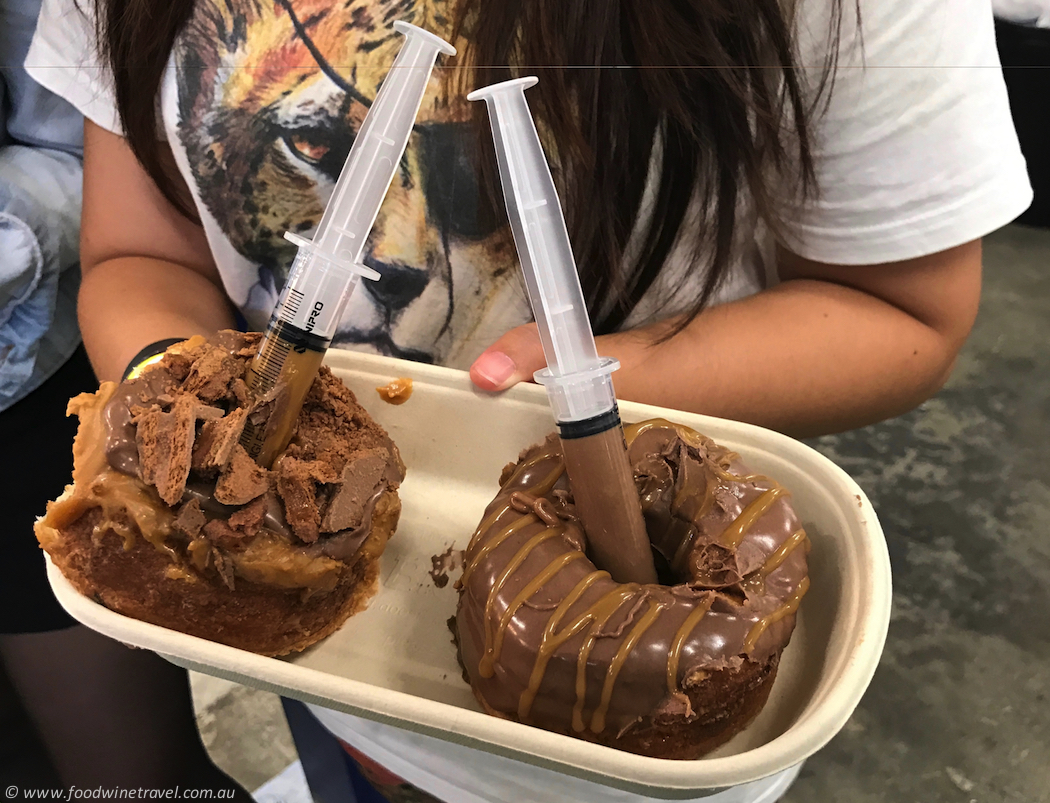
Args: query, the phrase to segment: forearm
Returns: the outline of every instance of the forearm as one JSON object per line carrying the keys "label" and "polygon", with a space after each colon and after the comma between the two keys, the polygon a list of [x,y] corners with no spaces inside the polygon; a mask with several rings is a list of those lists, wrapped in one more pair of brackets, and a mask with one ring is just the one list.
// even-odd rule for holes
{"label": "forearm", "polygon": [[120,257],[97,263],[84,277],[80,291],[78,313],[85,346],[97,375],[102,380],[119,380],[129,361],[146,345],[167,338],[187,338],[195,334],[205,334],[234,326],[233,312],[224,294],[215,284],[198,272],[171,262],[142,257]]}
{"label": "forearm", "polygon": [[890,304],[862,292],[825,281],[791,280],[752,297],[705,311],[672,340],[652,346],[666,324],[600,338],[599,352],[619,358],[623,368],[613,378],[620,398],[752,422],[800,437],[857,428],[907,411],[936,392],[948,376],[957,347],[936,330]]}

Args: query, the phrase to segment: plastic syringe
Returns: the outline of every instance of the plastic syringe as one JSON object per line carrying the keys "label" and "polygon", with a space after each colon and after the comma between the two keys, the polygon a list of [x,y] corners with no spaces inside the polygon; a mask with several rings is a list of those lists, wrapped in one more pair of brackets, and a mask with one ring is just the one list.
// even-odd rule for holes
{"label": "plastic syringe", "polygon": [[656,582],[657,575],[628,456],[611,377],[620,364],[615,359],[599,357],[589,319],[559,199],[524,92],[539,81],[534,77],[510,80],[469,93],[468,100],[486,100],[490,118],[500,176],[514,238],[548,367],[533,375],[545,388],[559,431],[577,509],[596,563],[620,582]]}
{"label": "plastic syringe", "polygon": [[408,142],[438,54],[455,55],[455,48],[434,34],[404,22],[395,22],[392,26],[406,38],[358,133],[312,240],[287,231],[284,236],[300,248],[246,378],[258,410],[248,417],[240,442],[259,464],[268,467],[291,438],[298,413],[334,336],[346,304],[362,276],[376,281],[381,275],[362,263],[366,241]]}

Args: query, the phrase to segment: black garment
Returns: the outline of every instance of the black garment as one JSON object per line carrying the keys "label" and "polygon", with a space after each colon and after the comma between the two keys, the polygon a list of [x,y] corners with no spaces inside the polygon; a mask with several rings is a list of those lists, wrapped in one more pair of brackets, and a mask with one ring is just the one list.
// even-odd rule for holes
{"label": "black garment", "polygon": [[1010,101],[1011,110],[1022,150],[1026,159],[1034,194],[1032,205],[1016,222],[1033,226],[1050,228],[1050,104],[1050,29],[1026,27],[996,20],[997,42]]}
{"label": "black garment", "polygon": [[59,370],[34,391],[11,407],[0,412],[0,582],[0,633],[25,633],[58,630],[75,624],[54,598],[46,577],[44,556],[33,533],[34,520],[44,513],[48,501],[57,498],[71,481],[73,439],[77,428],[77,417],[65,417],[67,401],[78,393],[96,391],[98,384],[82,344]]}

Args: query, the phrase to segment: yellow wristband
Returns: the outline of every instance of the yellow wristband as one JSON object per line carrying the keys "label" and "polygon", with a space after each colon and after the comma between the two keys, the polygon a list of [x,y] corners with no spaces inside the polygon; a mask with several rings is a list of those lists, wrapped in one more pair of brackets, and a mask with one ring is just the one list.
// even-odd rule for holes
{"label": "yellow wristband", "polygon": [[183,342],[186,338],[169,338],[152,343],[140,351],[129,363],[123,375],[123,380],[130,380],[138,378],[148,367],[160,361],[169,347],[177,343]]}

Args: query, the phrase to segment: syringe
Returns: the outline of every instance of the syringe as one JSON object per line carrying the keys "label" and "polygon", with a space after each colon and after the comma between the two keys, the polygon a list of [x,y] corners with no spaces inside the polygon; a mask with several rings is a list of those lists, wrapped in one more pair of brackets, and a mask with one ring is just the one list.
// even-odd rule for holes
{"label": "syringe", "polygon": [[470,93],[467,99],[487,101],[499,170],[511,226],[548,367],[535,373],[535,380],[545,386],[560,435],[575,502],[595,562],[620,582],[656,583],[657,576],[630,464],[611,378],[619,361],[598,356],[560,203],[523,90],[538,81],[533,77],[505,81]]}
{"label": "syringe", "polygon": [[331,343],[348,300],[362,276],[374,280],[381,275],[362,263],[365,243],[404,152],[438,54],[455,55],[455,48],[435,35],[405,22],[395,22],[393,28],[407,37],[358,132],[334,190],[312,240],[287,231],[284,236],[300,248],[246,379],[258,408],[247,420],[240,442],[259,464],[268,467],[292,437],[297,417],[325,353]]}

